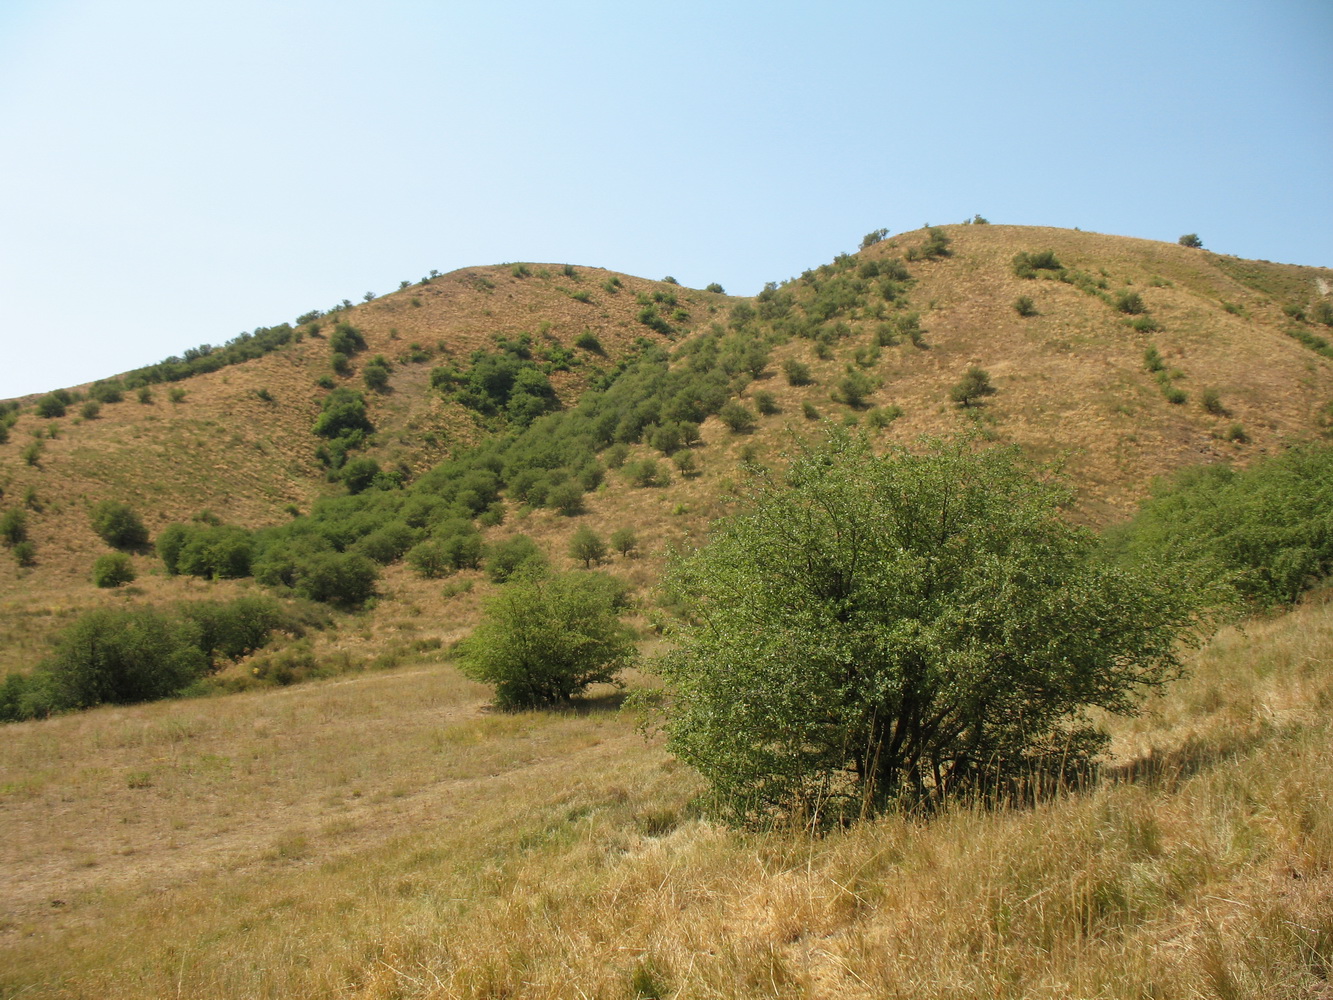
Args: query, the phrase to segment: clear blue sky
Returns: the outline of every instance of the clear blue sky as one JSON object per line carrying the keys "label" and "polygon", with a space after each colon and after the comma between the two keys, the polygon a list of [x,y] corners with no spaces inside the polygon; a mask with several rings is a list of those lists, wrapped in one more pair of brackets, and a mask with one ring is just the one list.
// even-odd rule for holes
{"label": "clear blue sky", "polygon": [[1215,251],[1302,264],[1333,265],[1333,2],[1086,2],[613,3],[233,0],[198,5],[161,0],[5,0],[0,18],[0,397],[78,384],[371,291],[383,293],[430,270],[518,260],[583,263],[747,294],[853,248],[867,230],[956,222],[980,212],[992,221],[1070,227],[1166,240],[1194,231]]}

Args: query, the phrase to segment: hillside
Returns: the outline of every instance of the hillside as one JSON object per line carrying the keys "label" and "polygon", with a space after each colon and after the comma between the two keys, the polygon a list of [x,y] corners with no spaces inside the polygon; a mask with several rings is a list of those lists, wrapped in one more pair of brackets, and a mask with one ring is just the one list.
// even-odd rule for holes
{"label": "hillside", "polygon": [[[280,523],[343,487],[327,482],[311,429],[326,392],[316,380],[330,375],[328,338],[336,322],[354,323],[367,344],[336,383],[359,387],[366,359],[383,354],[392,365],[387,391],[366,393],[375,434],[366,453],[410,479],[489,433],[473,413],[431,388],[431,372],[439,365],[466,365],[470,352],[528,334],[566,408],[648,341],[679,351],[723,327],[772,351],[758,379],[737,372],[730,388],[747,405],[769,393],[769,410],[751,433],[734,434],[712,416],[701,426],[696,476],[674,476],[666,487],[642,491],[615,474],[587,498],[585,516],[571,519],[509,500],[507,522],[486,535],[532,534],[559,563],[576,521],[606,534],[627,523],[636,526],[646,558],[631,565],[635,583],[649,584],[666,545],[701,532],[745,460],[767,462],[822,421],[862,424],[884,443],[972,429],[999,443],[1017,443],[1038,459],[1060,461],[1079,492],[1078,517],[1099,525],[1126,515],[1154,477],[1191,462],[1246,461],[1323,431],[1333,393],[1333,359],[1308,346],[1324,327],[1305,320],[1333,282],[1333,270],[1246,261],[1152,241],[1036,227],[969,225],[942,228],[949,245],[932,255],[926,231],[892,237],[744,300],[582,267],[527,265],[463,269],[298,326],[293,342],[265,356],[151,389],[152,402],[140,403],[133,391],[85,421],[75,404],[62,419],[38,418],[27,399],[0,452],[0,507],[25,506],[35,566],[0,565],[0,670],[23,669],[40,653],[50,632],[79,608],[121,598],[94,589],[88,567],[105,548],[88,527],[88,510],[101,499],[126,501],[142,513],[151,534],[204,510],[247,529]],[[417,580],[398,563],[388,569],[380,605],[360,628],[372,650],[400,631],[441,631],[434,619],[465,625],[475,600],[464,594],[444,613],[437,585]],[[136,556],[141,596],[160,602],[198,591],[201,581],[162,577],[155,557]],[[972,365],[986,369],[998,391],[981,405],[959,408],[948,391]],[[1050,251],[1063,270],[1037,269],[1033,279],[1015,274],[1014,255]],[[834,400],[849,370],[861,376],[866,400],[856,407]],[[793,385],[780,373],[789,360],[807,365],[811,384]],[[661,332],[642,321],[661,299]],[[1127,292],[1139,297],[1132,315],[1115,307]],[[1151,346],[1164,370],[1149,372],[1143,358]],[[1030,298],[1032,316],[1015,311],[1019,296]],[[574,346],[587,331],[600,349]],[[654,454],[645,444],[634,444],[629,457]]]}
{"label": "hillside", "polygon": [[[53,418],[22,399],[0,449],[0,516],[20,511],[34,552],[29,566],[0,549],[0,676],[31,671],[57,631],[83,611],[268,592],[256,579],[171,575],[150,548],[129,552],[138,579],[114,590],[94,587],[89,567],[108,548],[89,523],[99,500],[129,502],[154,536],[205,511],[262,546],[312,540],[360,554],[380,535],[484,540],[482,563],[430,578],[397,548],[380,557],[377,596],[364,607],[333,609],[330,627],[227,666],[232,695],[100,707],[0,728],[0,996],[704,997],[1323,997],[1333,965],[1333,813],[1329,807],[1332,604],[1325,588],[1294,609],[1220,631],[1138,717],[1106,719],[1114,753],[1086,788],[998,808],[957,802],[933,816],[888,815],[816,837],[799,830],[732,831],[701,814],[701,779],[640,730],[611,687],[564,711],[503,713],[449,661],[491,592],[490,547],[523,533],[561,569],[576,529],[634,529],[637,551],[607,556],[600,568],[629,584],[642,653],[662,649],[660,575],[670,548],[697,542],[743,487],[808,435],[855,425],[880,449],[963,432],[1061,466],[1076,494],[1068,516],[1101,527],[1130,515],[1155,477],[1198,462],[1247,463],[1325,434],[1333,413],[1332,270],[1242,260],[1157,242],[1054,229],[974,224],[899,234],[743,298],[576,266],[528,264],[465,269],[293,324],[260,356],[176,381],[154,382],[84,415],[82,398]],[[328,400],[362,391],[372,434],[347,438],[346,462],[313,429]],[[985,369],[995,392],[960,405],[949,393],[971,367]],[[322,666],[329,678],[283,687],[279,667]],[[338,374],[332,345],[356,339],[364,341]],[[383,388],[366,384],[377,354],[389,362]],[[348,470],[368,458],[380,474],[354,483]]]}

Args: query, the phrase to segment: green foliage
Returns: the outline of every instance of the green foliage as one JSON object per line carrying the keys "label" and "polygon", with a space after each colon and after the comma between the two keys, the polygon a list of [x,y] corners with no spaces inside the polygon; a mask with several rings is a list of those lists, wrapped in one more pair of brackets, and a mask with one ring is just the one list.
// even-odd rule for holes
{"label": "green foliage", "polygon": [[1014,274],[1021,278],[1032,279],[1037,277],[1038,271],[1044,270],[1052,272],[1058,272],[1064,270],[1052,250],[1037,251],[1021,252],[1014,257],[1012,262]]}
{"label": "green foliage", "polygon": [[585,330],[577,336],[574,341],[575,346],[596,354],[603,354],[604,350],[599,338],[590,330]]}
{"label": "green foliage", "polygon": [[1144,352],[1144,363],[1147,370],[1154,373],[1163,371],[1165,368],[1164,362],[1157,348],[1153,345],[1149,345]]}
{"label": "green foliage", "polygon": [[888,406],[872,408],[866,415],[867,421],[872,428],[881,429],[888,426],[903,414],[902,408],[894,403]]}
{"label": "green foliage", "polygon": [[352,608],[359,607],[374,595],[379,574],[374,562],[360,553],[320,551],[310,555],[298,563],[293,574],[292,588],[297,594],[310,600]]}
{"label": "green foliage", "polygon": [[711,293],[721,294],[725,294],[724,287],[719,283],[714,282],[707,285],[704,290]]}
{"label": "green foliage", "polygon": [[90,521],[93,531],[108,544],[117,549],[132,549],[144,546],[148,541],[148,531],[135,511],[125,503],[111,500],[103,500],[94,506],[91,512]]}
{"label": "green foliage", "polygon": [[91,398],[99,403],[108,404],[120,403],[123,399],[124,384],[118,380],[109,380],[95,382],[90,388],[88,393]]}
{"label": "green foliage", "polygon": [[681,475],[688,478],[692,478],[700,473],[699,463],[693,451],[682,450],[675,453],[672,457],[672,461]]}
{"label": "green foliage", "polygon": [[1178,240],[1178,244],[1183,247],[1192,248],[1197,248],[1201,249],[1203,246],[1201,239],[1197,234],[1191,233],[1180,236]]}
{"label": "green foliage", "polygon": [[645,458],[625,465],[623,471],[629,481],[633,486],[643,488],[662,486],[666,486],[669,478],[656,460],[651,458]]}
{"label": "green foliage", "polygon": [[200,628],[187,620],[147,608],[99,609],[85,613],[58,637],[54,654],[40,669],[50,673],[60,708],[85,708],[104,703],[131,703],[167,697],[177,693],[208,670],[208,660],[201,648]]}
{"label": "green foliage", "polygon": [[36,405],[35,411],[37,416],[48,419],[66,416],[66,403],[57,394],[50,394],[41,398]]}
{"label": "green foliage", "polygon": [[1146,308],[1140,295],[1133,291],[1121,291],[1115,298],[1114,304],[1116,309],[1124,313],[1134,315],[1143,313]]}
{"label": "green foliage", "polygon": [[992,395],[997,391],[990,381],[988,373],[984,370],[975,366],[970,368],[962,380],[950,388],[949,398],[965,408],[984,397]]}
{"label": "green foliage", "polygon": [[568,552],[571,558],[583,562],[585,568],[589,568],[595,563],[599,563],[605,558],[607,551],[606,543],[594,530],[586,525],[582,525],[571,538]]}
{"label": "green foliage", "polygon": [[171,403],[176,404],[182,403],[185,399],[187,395],[187,390],[179,386],[175,386],[170,389],[168,393],[168,398]]}
{"label": "green foliage", "polygon": [[216,579],[238,578],[250,575],[254,544],[252,535],[241,527],[201,522],[188,524],[173,523],[159,533],[156,545],[158,554],[170,576],[179,574]]}
{"label": "green foliage", "polygon": [[937,259],[951,255],[950,245],[952,241],[943,230],[937,227],[929,227],[927,231],[927,239],[921,246],[909,248],[907,255],[908,261]]}
{"label": "green foliage", "polygon": [[637,551],[638,545],[638,538],[636,532],[631,527],[622,527],[613,532],[610,538],[610,545],[612,549],[627,558]]}
{"label": "green foliage", "polygon": [[1151,333],[1159,331],[1161,328],[1159,323],[1151,317],[1147,315],[1139,315],[1129,321],[1130,328],[1140,333]]}
{"label": "green foliage", "polygon": [[350,323],[344,321],[337,324],[328,339],[330,351],[350,358],[367,347],[363,333]]}
{"label": "green foliage", "polygon": [[36,564],[36,549],[34,545],[31,541],[25,540],[13,545],[12,552],[16,562],[21,567],[30,567]]}
{"label": "green foliage", "polygon": [[362,371],[363,379],[367,387],[374,391],[383,392],[388,388],[389,380],[392,370],[390,362],[382,355],[376,355],[363,365]]}
{"label": "green foliage", "polygon": [[460,669],[467,677],[496,686],[496,705],[507,710],[567,703],[595,683],[614,683],[620,670],[629,664],[635,650],[630,636],[617,615],[613,591],[592,574],[574,573],[545,578],[527,578],[511,582],[485,603],[483,620],[461,645]]}
{"label": "green foliage", "polygon": [[753,430],[757,423],[756,416],[751,409],[738,401],[734,400],[728,402],[719,410],[718,417],[733,433],[741,433]]}
{"label": "green foliage", "polygon": [[1188,469],[1158,484],[1133,521],[1113,535],[1113,549],[1129,563],[1154,562],[1171,565],[1173,577],[1190,585],[1225,582],[1244,597],[1265,607],[1296,601],[1304,591],[1333,572],[1333,535],[1328,514],[1333,508],[1333,447],[1298,446],[1239,472],[1223,464]]}
{"label": "green foliage", "polygon": [[346,461],[339,473],[339,477],[351,494],[358,494],[372,487],[382,472],[380,465],[376,460],[364,456]]}
{"label": "green foliage", "polygon": [[820,419],[821,415],[817,407],[811,402],[807,400],[802,402],[802,413],[805,419],[810,420],[816,420]]}
{"label": "green foliage", "polygon": [[887,237],[889,230],[886,228],[880,228],[866,234],[862,239],[859,245],[859,250],[864,250],[883,241]]}
{"label": "green foliage", "polygon": [[461,404],[485,416],[503,416],[522,428],[541,415],[559,407],[559,401],[546,375],[531,354],[531,335],[523,334],[517,341],[502,342],[500,352],[476,351],[472,353],[467,371],[446,367],[436,368],[432,373],[432,385]]}
{"label": "green foliage", "polygon": [[492,582],[503,583],[517,575],[538,575],[546,570],[548,561],[536,544],[528,535],[517,534],[491,548],[486,561],[487,576]]}
{"label": "green foliage", "polygon": [[20,457],[26,465],[34,467],[38,466],[43,449],[43,442],[35,440],[24,446],[20,451]]}
{"label": "green foliage", "polygon": [[688,616],[661,668],[668,683],[667,748],[706,778],[716,803],[735,821],[761,821],[774,814],[797,814],[812,822],[850,818],[898,803],[932,801],[972,789],[993,790],[1084,761],[1107,743],[1084,718],[1087,708],[1129,712],[1138,695],[1177,673],[1179,643],[1193,612],[1181,588],[1099,562],[1091,535],[1064,522],[1058,514],[1066,494],[1029,473],[1009,450],[970,451],[966,444],[940,445],[921,455],[901,449],[876,457],[865,442],[839,435],[799,456],[785,475],[757,479],[745,511],[716,524],[709,545],[673,562],[667,585]]}
{"label": "green foliage", "polygon": [[1018,315],[1024,317],[1029,317],[1037,315],[1037,310],[1034,302],[1032,298],[1028,296],[1019,296],[1015,301],[1013,306]]}
{"label": "green foliage", "polygon": [[99,417],[101,408],[101,404],[94,400],[88,400],[82,404],[80,411],[80,416],[85,420],[93,420]]}
{"label": "green foliage", "polygon": [[395,520],[381,526],[363,536],[351,550],[381,565],[386,565],[400,559],[420,538],[420,532],[401,520]]}
{"label": "green foliage", "polygon": [[585,512],[583,487],[575,480],[566,480],[551,488],[546,498],[546,505],[563,515],[569,517],[577,516]]}
{"label": "green foliage", "polygon": [[1226,415],[1227,411],[1222,402],[1219,390],[1210,387],[1203,390],[1200,397],[1200,402],[1204,410],[1213,415]]}
{"label": "green foliage", "polygon": [[848,369],[842,377],[837,381],[833,395],[834,399],[854,408],[861,408],[865,406],[867,398],[873,393],[876,387],[876,382],[865,373],[854,369]]}
{"label": "green foliage", "polygon": [[92,570],[92,581],[98,588],[114,588],[133,581],[136,576],[130,557],[122,552],[114,552],[101,555],[95,560]]}
{"label": "green foliage", "polygon": [[780,412],[776,398],[773,393],[765,390],[755,391],[753,395],[754,404],[757,410],[761,415],[773,415]]}
{"label": "green foliage", "polygon": [[11,508],[0,514],[0,538],[6,545],[11,546],[19,544],[27,539],[27,515],[25,511],[19,508]]}

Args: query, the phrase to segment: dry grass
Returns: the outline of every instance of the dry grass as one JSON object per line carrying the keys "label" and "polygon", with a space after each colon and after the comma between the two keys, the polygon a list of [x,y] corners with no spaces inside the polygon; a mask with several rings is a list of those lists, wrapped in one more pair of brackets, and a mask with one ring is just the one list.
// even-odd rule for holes
{"label": "dry grass", "polygon": [[1223,633],[1198,656],[1195,672],[1137,718],[1114,725],[1119,756],[1100,785],[1025,809],[958,808],[931,820],[893,816],[814,840],[797,832],[738,833],[701,819],[690,804],[698,784],[604,702],[580,714],[495,716],[484,709],[484,693],[444,668],[413,668],[265,694],[109,710],[3,729],[4,916],[0,989],[21,996],[679,997],[1325,997],[1333,947],[1333,736],[1326,716],[1333,697],[1333,607],[1315,600],[1292,614]]}

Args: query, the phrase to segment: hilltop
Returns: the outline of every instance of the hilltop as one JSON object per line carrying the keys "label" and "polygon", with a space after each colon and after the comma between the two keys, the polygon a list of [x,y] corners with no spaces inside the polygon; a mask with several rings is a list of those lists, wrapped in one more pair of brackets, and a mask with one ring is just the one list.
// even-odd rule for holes
{"label": "hilltop", "polygon": [[[747,465],[773,462],[793,441],[827,423],[858,424],[884,444],[967,430],[1061,464],[1079,494],[1074,517],[1099,525],[1127,516],[1155,476],[1198,462],[1245,462],[1323,433],[1333,396],[1333,361],[1313,319],[1333,279],[1333,270],[1248,261],[1153,241],[1038,227],[963,225],[891,236],[745,298],[581,267],[533,264],[467,268],[296,323],[287,342],[260,357],[147,389],[147,403],[131,390],[87,420],[74,403],[63,418],[40,418],[25,399],[0,451],[0,508],[25,505],[36,565],[0,561],[0,670],[29,667],[52,631],[79,609],[123,598],[92,587],[88,567],[105,546],[92,532],[87,513],[101,499],[124,501],[141,513],[151,534],[204,512],[249,529],[284,523],[323,497],[345,492],[317,457],[321,442],[311,430],[331,385],[363,390],[374,432],[362,454],[409,483],[433,466],[520,426],[483,416],[431,382],[442,366],[466,373],[471,354],[526,339],[532,365],[545,373],[560,408],[571,409],[590,387],[603,388],[654,345],[697,368],[721,336],[763,354],[755,374],[732,365],[726,389],[754,415],[755,427],[737,434],[709,415],[692,450],[697,471],[645,491],[612,470],[585,500],[585,515],[570,519],[502,493],[498,526],[482,527],[489,541],[520,531],[535,538],[559,564],[577,522],[605,533],[633,524],[645,558],[619,565],[636,586],[650,586],[665,548],[699,535]],[[380,652],[394,635],[449,639],[471,618],[476,595],[440,596],[440,588],[396,563],[387,567],[378,606],[359,628],[361,653]],[[153,554],[137,555],[137,596],[157,603],[239,584],[163,576]],[[958,407],[948,392],[970,367],[984,368],[997,391],[979,406]],[[339,323],[352,325],[365,341],[342,376],[330,371],[330,339]],[[384,391],[368,391],[360,376],[377,354],[390,364]],[[628,461],[657,454],[646,439],[630,442]],[[1044,254],[1044,264],[1020,276],[1014,258]]]}

